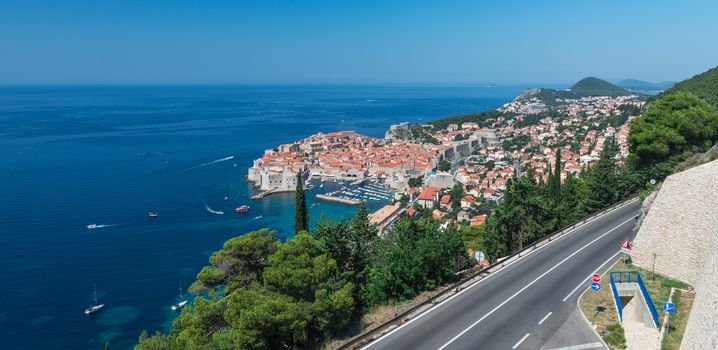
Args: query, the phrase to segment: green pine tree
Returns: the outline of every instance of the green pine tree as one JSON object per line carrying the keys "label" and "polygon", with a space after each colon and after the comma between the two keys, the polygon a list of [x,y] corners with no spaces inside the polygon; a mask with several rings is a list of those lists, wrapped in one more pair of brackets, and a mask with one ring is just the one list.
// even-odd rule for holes
{"label": "green pine tree", "polygon": [[618,201],[620,196],[618,192],[619,187],[619,166],[615,160],[619,150],[615,138],[611,137],[605,141],[604,146],[599,159],[593,166],[588,173],[587,180],[587,193],[586,210],[588,214],[602,209]]}
{"label": "green pine tree", "polygon": [[349,222],[349,234],[348,234],[350,249],[350,267],[352,274],[350,281],[354,284],[354,292],[353,294],[358,312],[366,306],[366,301],[362,289],[366,284],[369,269],[372,264],[371,260],[375,253],[375,246],[378,239],[378,232],[375,226],[370,223],[368,216],[369,214],[363,201]]}
{"label": "green pine tree", "polygon": [[295,234],[301,231],[308,231],[308,213],[306,203],[305,194],[303,186],[303,182],[302,173],[298,171],[296,180],[295,211]]}

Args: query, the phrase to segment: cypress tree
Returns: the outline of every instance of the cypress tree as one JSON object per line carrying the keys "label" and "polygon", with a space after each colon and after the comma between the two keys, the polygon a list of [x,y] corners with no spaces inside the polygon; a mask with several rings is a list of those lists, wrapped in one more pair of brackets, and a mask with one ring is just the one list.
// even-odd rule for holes
{"label": "cypress tree", "polygon": [[556,156],[553,173],[549,179],[549,195],[555,206],[560,202],[561,192],[560,194],[561,186],[561,151],[560,146],[556,152]]}
{"label": "cypress tree", "polygon": [[303,182],[302,175],[301,171],[297,173],[296,185],[295,206],[295,234],[300,232],[308,230],[308,214],[306,205],[305,194],[303,186]]}

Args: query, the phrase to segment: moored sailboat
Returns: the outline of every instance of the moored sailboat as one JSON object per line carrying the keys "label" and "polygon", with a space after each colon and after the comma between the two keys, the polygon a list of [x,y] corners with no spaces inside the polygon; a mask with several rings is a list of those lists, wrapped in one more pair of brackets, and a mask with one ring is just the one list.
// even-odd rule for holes
{"label": "moored sailboat", "polygon": [[179,302],[174,304],[170,307],[172,309],[171,310],[175,311],[179,310],[187,304],[188,302],[187,300],[183,300],[182,289],[182,285],[180,280],[180,285],[179,289],[180,295],[179,293],[180,299],[179,297],[180,301]]}
{"label": "moored sailboat", "polygon": [[85,310],[85,314],[88,316],[93,313],[98,311],[104,307],[104,304],[100,304],[98,303],[96,285],[95,283],[94,298],[94,303],[87,308]]}

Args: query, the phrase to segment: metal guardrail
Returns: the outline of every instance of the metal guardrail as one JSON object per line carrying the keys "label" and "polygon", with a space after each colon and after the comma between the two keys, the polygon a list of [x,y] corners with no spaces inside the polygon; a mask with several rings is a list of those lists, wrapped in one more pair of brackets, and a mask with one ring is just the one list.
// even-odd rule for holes
{"label": "metal guardrail", "polygon": [[650,311],[655,324],[656,328],[659,328],[658,314],[654,304],[645,286],[640,273],[636,272],[637,276],[637,281],[646,302]]}
{"label": "metal guardrail", "polygon": [[351,338],[336,348],[337,350],[354,349],[359,346],[363,346],[381,336],[381,332],[393,325],[397,326],[413,318],[411,315],[421,309],[429,305],[434,305],[442,298],[453,292],[457,292],[461,290],[463,285],[477,278],[495,268],[502,268],[509,262],[515,258],[519,258],[532,251],[560,237],[579,226],[587,222],[614,210],[636,199],[638,197],[632,197],[609,206],[593,213],[568,225],[562,229],[549,234],[533,242],[521,250],[475,272],[426,300],[416,305],[369,330]]}
{"label": "metal guardrail", "polygon": [[619,315],[622,322],[622,305],[616,291],[614,282],[615,280],[614,274],[618,276],[618,283],[636,283],[638,284],[644,299],[651,314],[656,328],[659,328],[658,313],[652,300],[646,288],[642,278],[638,271],[619,271],[609,273],[612,286],[619,310]]}
{"label": "metal guardrail", "polygon": [[612,292],[619,316],[619,321],[622,322],[622,310],[623,308],[622,303],[618,294],[614,279],[614,277],[613,273],[610,273],[610,283],[612,291]]}

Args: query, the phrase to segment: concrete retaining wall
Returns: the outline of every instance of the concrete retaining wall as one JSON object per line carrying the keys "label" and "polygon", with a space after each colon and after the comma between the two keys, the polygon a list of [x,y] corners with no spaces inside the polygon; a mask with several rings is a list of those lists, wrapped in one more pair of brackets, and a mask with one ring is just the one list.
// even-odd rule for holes
{"label": "concrete retaining wall", "polygon": [[642,224],[635,240],[631,256],[635,264],[649,270],[655,265],[656,272],[691,284],[696,290],[696,298],[681,345],[681,349],[718,349],[718,259],[718,161],[714,161],[668,177],[663,184]]}

